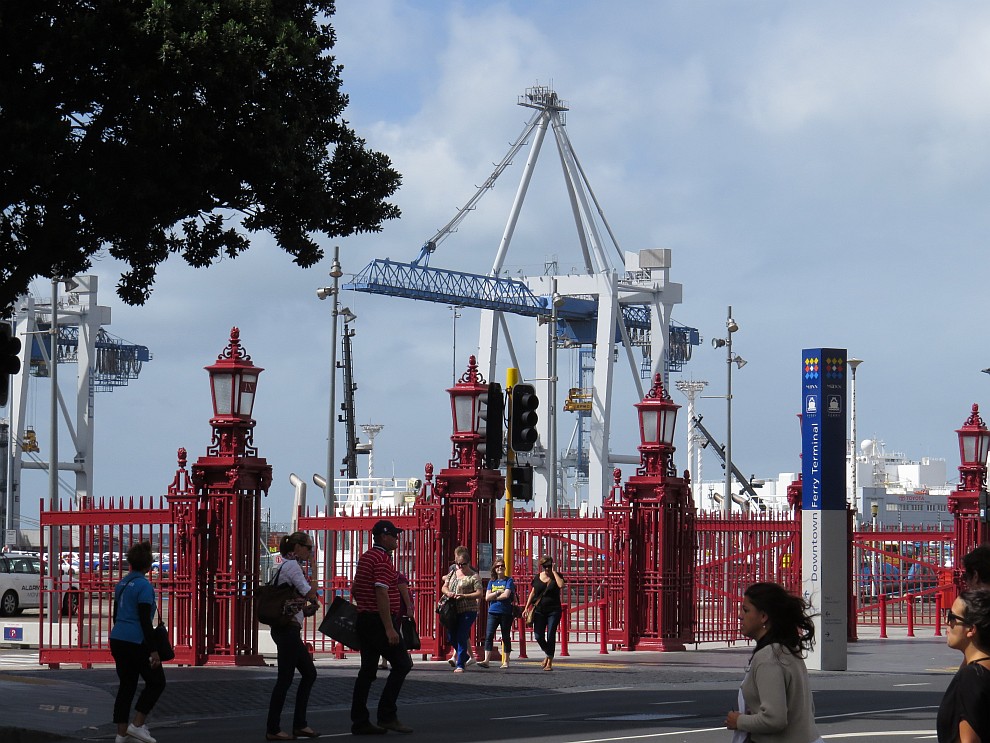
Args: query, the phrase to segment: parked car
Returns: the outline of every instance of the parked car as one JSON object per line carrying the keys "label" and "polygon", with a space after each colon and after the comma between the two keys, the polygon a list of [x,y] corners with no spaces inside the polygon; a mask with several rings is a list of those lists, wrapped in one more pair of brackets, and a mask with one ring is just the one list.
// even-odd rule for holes
{"label": "parked car", "polygon": [[908,570],[905,582],[905,591],[909,593],[916,594],[925,590],[933,588],[938,584],[938,576],[935,570],[929,565],[922,563],[912,563]]}
{"label": "parked car", "polygon": [[26,608],[38,608],[40,600],[41,561],[35,556],[5,554],[0,556],[0,616],[13,616],[19,614]]}

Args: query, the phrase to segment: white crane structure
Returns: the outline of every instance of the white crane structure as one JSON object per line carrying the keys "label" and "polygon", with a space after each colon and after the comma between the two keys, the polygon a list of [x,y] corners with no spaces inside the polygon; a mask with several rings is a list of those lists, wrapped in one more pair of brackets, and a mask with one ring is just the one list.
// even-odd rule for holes
{"label": "white crane structure", "polygon": [[[61,489],[69,493],[73,504],[78,505],[93,496],[94,466],[94,432],[95,392],[115,389],[138,377],[143,363],[152,359],[147,347],[132,345],[115,338],[103,329],[111,323],[111,309],[97,303],[98,279],[94,274],[63,280],[66,292],[54,300],[40,301],[30,294],[20,297],[15,304],[14,331],[21,342],[21,372],[12,378],[9,408],[9,434],[0,450],[0,520],[5,531],[5,543],[10,544],[20,539],[23,470],[44,470],[58,478],[61,471],[75,474],[73,486],[59,481]],[[33,378],[52,377],[52,357],[58,365],[76,362],[75,395],[67,400],[63,395],[62,385],[56,383],[53,393],[61,419],[54,413],[51,420],[68,432],[72,454],[71,461],[60,461],[57,432],[53,433],[47,446],[38,447],[27,415],[29,390]]]}
{"label": "white crane structure", "polygon": [[[521,460],[534,465],[534,505],[557,506],[558,460],[556,449],[557,432],[556,357],[558,349],[594,348],[590,389],[578,384],[582,404],[566,409],[578,411],[578,428],[588,418],[588,432],[578,456],[587,475],[589,509],[600,508],[611,485],[614,465],[640,462],[638,455],[612,453],[609,446],[612,397],[616,381],[615,358],[625,359],[638,398],[645,394],[642,379],[679,370],[700,340],[696,329],[671,325],[672,308],[682,301],[682,285],[670,281],[670,249],[621,251],[566,132],[564,113],[569,109],[551,88],[538,85],[519,98],[518,103],[534,112],[504,158],[455,217],[424,244],[418,257],[408,265],[381,259],[372,263],[342,288],[479,308],[481,312],[478,352],[479,366],[489,381],[499,381],[500,349],[506,352],[500,364],[521,369],[524,380],[533,383],[542,402],[538,427],[540,438],[531,455],[521,455]],[[564,275],[549,270],[545,275],[507,279],[502,274],[538,158],[549,132],[555,142],[583,263],[581,272]],[[528,143],[526,159],[491,269],[487,275],[447,271],[427,265],[442,240],[447,239]],[[505,314],[536,317],[547,332],[536,331],[536,362],[520,362]],[[642,364],[634,355],[636,347],[642,352]]]}

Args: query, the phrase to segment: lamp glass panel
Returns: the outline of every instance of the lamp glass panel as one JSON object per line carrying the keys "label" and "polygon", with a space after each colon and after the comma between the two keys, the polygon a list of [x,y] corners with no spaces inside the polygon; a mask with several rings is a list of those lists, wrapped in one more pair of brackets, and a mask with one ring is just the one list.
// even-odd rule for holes
{"label": "lamp glass panel", "polygon": [[985,463],[987,459],[988,449],[988,444],[990,444],[990,431],[981,431],[979,437],[979,450],[977,453],[977,462],[981,464]]}
{"label": "lamp glass panel", "polygon": [[673,444],[675,425],[677,412],[677,408],[669,408],[663,412],[661,420],[661,441],[666,444]]}
{"label": "lamp glass panel", "polygon": [[473,416],[476,397],[472,395],[455,395],[453,399],[454,409],[454,423],[455,433],[469,433],[473,432]]}
{"label": "lamp glass panel", "polygon": [[231,415],[233,376],[231,373],[219,372],[213,372],[211,378],[213,393],[213,399],[215,415]]}
{"label": "lamp glass panel", "polygon": [[658,411],[655,409],[645,408],[641,408],[640,414],[641,422],[642,440],[644,444],[652,444],[659,443],[658,418]]}
{"label": "lamp glass panel", "polygon": [[245,373],[241,374],[240,389],[240,403],[238,413],[243,416],[250,417],[252,414],[255,397],[258,375],[254,373]]}
{"label": "lamp glass panel", "polygon": [[962,460],[964,464],[979,464],[978,460],[976,459],[977,439],[976,433],[972,431],[968,431],[959,434],[960,441]]}

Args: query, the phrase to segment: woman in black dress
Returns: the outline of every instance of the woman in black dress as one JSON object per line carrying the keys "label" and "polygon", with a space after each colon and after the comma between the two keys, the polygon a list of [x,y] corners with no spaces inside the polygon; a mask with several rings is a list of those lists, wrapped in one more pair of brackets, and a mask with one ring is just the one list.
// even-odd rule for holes
{"label": "woman in black dress", "polygon": [[531,608],[533,617],[532,624],[537,641],[546,656],[542,664],[543,671],[552,671],[555,652],[556,635],[562,612],[561,591],[565,583],[564,578],[555,570],[552,558],[545,556],[538,561],[541,571],[532,581],[532,588],[526,601],[523,616],[528,616]]}
{"label": "woman in black dress", "polygon": [[990,589],[980,588],[963,592],[955,601],[946,616],[948,646],[961,651],[964,657],[963,664],[947,688],[939,709],[937,719],[937,736],[939,743],[971,743],[990,742]]}

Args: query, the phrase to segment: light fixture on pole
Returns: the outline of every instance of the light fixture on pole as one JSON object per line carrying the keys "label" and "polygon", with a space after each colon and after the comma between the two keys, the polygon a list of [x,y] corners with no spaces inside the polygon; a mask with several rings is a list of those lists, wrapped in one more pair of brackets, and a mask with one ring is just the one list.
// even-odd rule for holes
{"label": "light fixture on pole", "polygon": [[329,274],[333,280],[333,287],[324,287],[317,290],[317,295],[320,300],[324,300],[329,296],[333,298],[331,345],[330,374],[330,389],[326,475],[324,490],[326,507],[326,513],[331,516],[335,507],[334,480],[334,448],[336,393],[336,357],[339,279],[343,274],[339,260],[339,246],[335,246],[333,260]]}
{"label": "light fixture on pole", "polygon": [[456,332],[457,320],[462,316],[459,310],[463,309],[463,305],[450,305],[448,306],[452,311],[452,384],[456,384],[457,372]]}
{"label": "light fixture on pole", "polygon": [[851,467],[851,505],[856,507],[858,503],[857,481],[858,459],[857,420],[856,374],[858,366],[863,363],[863,359],[853,358],[848,358],[847,363],[851,371],[851,407],[850,411],[851,447],[850,455]]}
{"label": "light fixture on pole", "polygon": [[739,370],[748,362],[737,355],[733,356],[732,345],[732,335],[740,328],[732,316],[732,309],[730,305],[727,312],[726,329],[726,338],[714,338],[711,343],[715,349],[726,347],[727,381],[726,405],[727,427],[724,462],[725,466],[725,488],[722,501],[722,513],[727,516],[731,514],[732,463],[731,453],[732,431],[732,367],[734,362]]}

